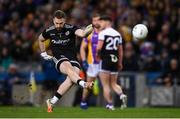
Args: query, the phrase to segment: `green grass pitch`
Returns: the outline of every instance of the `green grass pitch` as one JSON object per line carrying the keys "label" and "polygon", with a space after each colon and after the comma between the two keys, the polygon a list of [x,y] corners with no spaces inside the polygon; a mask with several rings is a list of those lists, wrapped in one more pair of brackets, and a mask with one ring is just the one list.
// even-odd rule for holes
{"label": "green grass pitch", "polygon": [[87,110],[82,110],[78,107],[56,107],[52,113],[48,113],[46,112],[46,108],[40,107],[17,107],[14,106],[10,107],[0,107],[0,118],[15,118],[13,117],[20,118],[180,118],[180,108],[127,108],[123,110],[119,109],[121,108],[116,108],[116,110],[115,111],[111,111],[104,109],[106,108],[98,107],[91,107]]}

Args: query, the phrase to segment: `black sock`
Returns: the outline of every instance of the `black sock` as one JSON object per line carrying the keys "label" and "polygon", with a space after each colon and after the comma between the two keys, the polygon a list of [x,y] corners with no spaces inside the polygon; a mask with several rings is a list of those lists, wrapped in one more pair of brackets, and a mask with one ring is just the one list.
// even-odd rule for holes
{"label": "black sock", "polygon": [[56,91],[55,96],[59,99],[63,96],[57,92]]}
{"label": "black sock", "polygon": [[81,80],[82,79],[78,79],[77,82],[78,85],[81,85],[79,83]]}

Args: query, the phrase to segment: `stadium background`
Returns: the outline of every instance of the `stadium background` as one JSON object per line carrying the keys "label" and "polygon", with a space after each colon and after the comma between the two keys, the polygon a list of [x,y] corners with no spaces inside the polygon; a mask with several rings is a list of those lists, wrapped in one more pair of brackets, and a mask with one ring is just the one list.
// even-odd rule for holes
{"label": "stadium background", "polygon": [[[52,23],[51,15],[55,10],[60,9],[64,11],[67,15],[67,22],[83,27],[91,23],[91,17],[93,13],[105,13],[111,16],[114,22],[113,27],[117,29],[122,35],[124,42],[124,60],[123,62],[124,68],[119,77],[119,81],[122,85],[129,98],[128,103],[128,107],[138,107],[165,106],[176,107],[180,106],[180,75],[179,63],[180,61],[180,51],[179,47],[180,43],[180,4],[179,0],[12,0],[1,0],[0,3],[0,80],[0,105],[31,105],[39,106],[43,105],[45,99],[48,93],[50,95],[56,88],[56,84],[64,80],[64,76],[56,73],[52,62],[48,62],[41,59],[39,54],[40,52],[38,48],[37,39],[38,34],[46,27]],[[134,41],[131,35],[132,27],[138,23],[142,23],[147,24],[149,32],[148,37],[144,41],[138,42]],[[79,102],[81,89],[75,87],[64,97],[60,103],[61,105],[68,106],[77,105]],[[90,101],[90,105],[96,105],[96,99],[98,107],[103,105],[101,90],[101,85],[97,84],[93,91]],[[118,98],[114,96],[116,106],[119,106]],[[79,50],[80,40],[77,44],[77,50]],[[33,81],[33,77],[36,81],[36,84],[28,81]],[[45,97],[42,99],[39,97]]]}

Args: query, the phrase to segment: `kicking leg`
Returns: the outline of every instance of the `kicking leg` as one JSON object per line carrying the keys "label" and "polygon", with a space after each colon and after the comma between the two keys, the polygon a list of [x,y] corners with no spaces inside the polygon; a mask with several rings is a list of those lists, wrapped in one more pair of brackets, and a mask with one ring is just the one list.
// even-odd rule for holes
{"label": "kicking leg", "polygon": [[73,82],[83,87],[84,88],[86,88],[91,89],[93,85],[93,82],[87,82],[83,81],[79,75],[79,69],[76,67],[74,68],[69,61],[65,61],[61,63],[59,67],[60,71],[63,73],[68,75],[68,76],[71,80]]}

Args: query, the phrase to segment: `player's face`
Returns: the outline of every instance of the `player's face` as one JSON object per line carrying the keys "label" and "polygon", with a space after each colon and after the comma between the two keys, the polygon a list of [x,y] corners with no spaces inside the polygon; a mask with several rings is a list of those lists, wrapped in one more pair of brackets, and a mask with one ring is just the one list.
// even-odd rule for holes
{"label": "player's face", "polygon": [[65,19],[63,18],[59,19],[55,17],[53,20],[53,22],[55,26],[56,29],[59,30],[62,28],[63,28],[63,27],[65,23]]}
{"label": "player's face", "polygon": [[92,19],[92,23],[95,28],[100,28],[100,26],[99,22],[100,20],[99,19],[101,18],[99,17],[93,17]]}
{"label": "player's face", "polygon": [[106,25],[106,21],[102,20],[100,20],[99,25],[100,23],[100,28],[101,30],[105,29]]}

